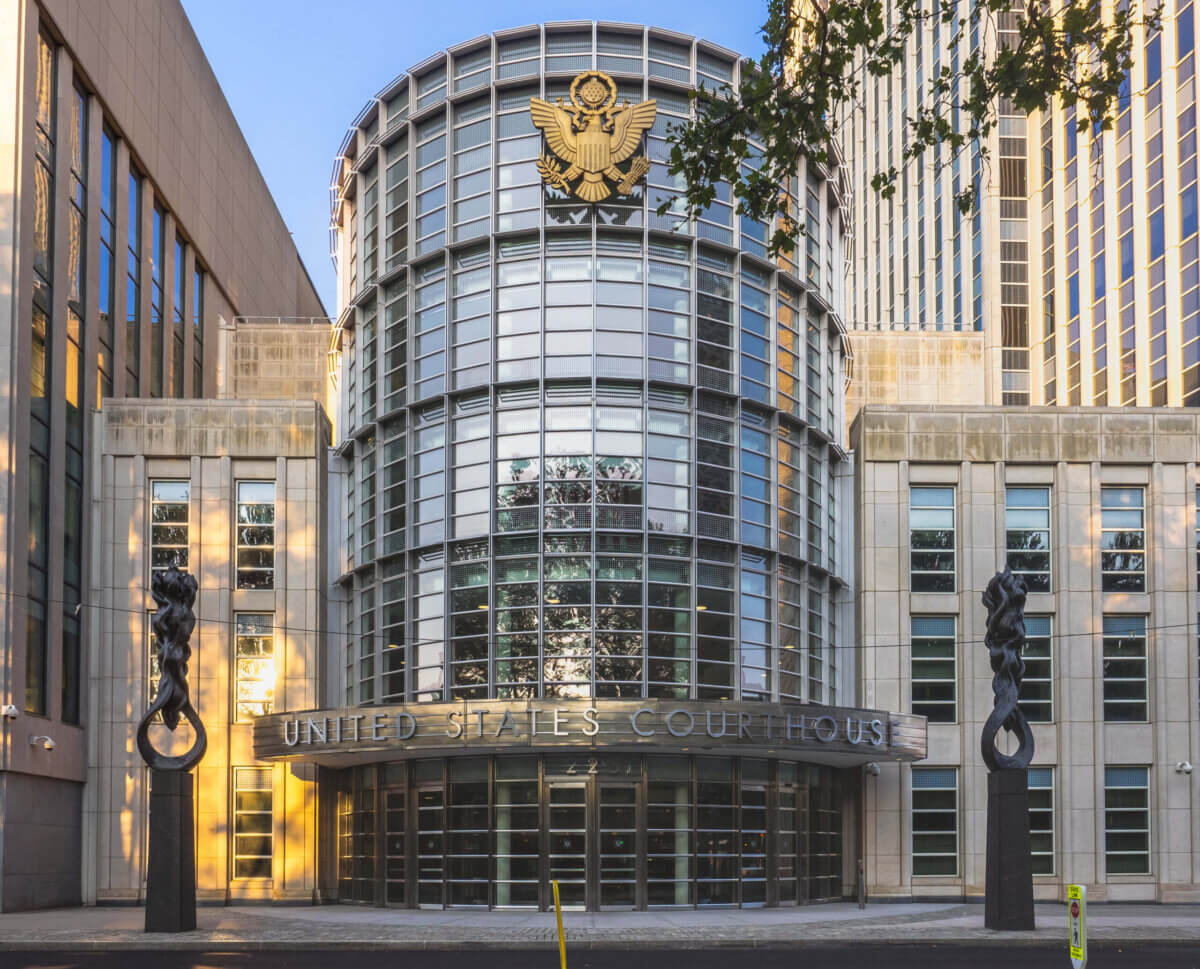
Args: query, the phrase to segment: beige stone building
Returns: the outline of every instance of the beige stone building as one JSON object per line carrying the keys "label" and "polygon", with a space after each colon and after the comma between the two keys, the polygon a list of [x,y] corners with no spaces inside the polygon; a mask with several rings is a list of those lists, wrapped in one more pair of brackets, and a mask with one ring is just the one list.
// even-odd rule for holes
{"label": "beige stone building", "polygon": [[91,412],[121,398],[185,399],[211,396],[217,391],[219,321],[254,315],[321,317],[324,311],[235,118],[178,0],[0,0],[0,445],[8,458],[0,485],[0,703],[17,708],[0,733],[0,800],[4,833],[0,843],[0,910],[79,903],[83,789],[90,742],[85,646],[106,614],[92,607],[88,591],[106,580],[105,571],[93,576],[86,546],[94,520],[111,522],[96,501]]}
{"label": "beige stone building", "polygon": [[848,331],[848,342],[851,359],[846,394],[846,412],[847,430],[862,406],[869,404],[977,405],[987,403],[982,378],[985,358],[985,339],[982,333],[967,331],[946,331],[938,332],[857,326]]}
{"label": "beige stone building", "polygon": [[993,705],[981,594],[993,574],[1007,564],[1028,583],[1026,673],[1020,700],[1037,739],[1030,783],[1036,897],[1061,899],[1066,883],[1086,884],[1090,900],[1195,901],[1200,898],[1200,785],[1189,765],[1200,762],[1200,725],[1197,720],[1197,539],[1200,509],[1200,423],[1193,412],[1166,408],[1134,413],[1117,409],[940,408],[867,406],[852,425],[857,497],[856,609],[863,704],[923,714],[929,718],[928,759],[913,765],[886,764],[865,786],[867,884],[870,897],[975,897],[983,895],[987,786],[979,748],[980,729]]}
{"label": "beige stone building", "polygon": [[[143,898],[149,772],[134,744],[134,732],[155,690],[150,580],[153,570],[175,564],[196,576],[199,584],[189,677],[191,696],[208,734],[208,753],[195,772],[197,795],[197,891],[201,902],[245,899],[312,900],[315,888],[317,797],[314,770],[256,763],[252,750],[252,718],[275,710],[318,707],[325,613],[326,459],[330,429],[322,411],[315,402],[160,401],[110,401],[93,419],[94,460],[98,474],[93,549],[87,702],[90,711],[83,840],[85,903],[139,901]],[[161,750],[180,752],[191,743],[187,727],[173,737],[160,725],[150,736]]]}
{"label": "beige stone building", "polygon": [[297,318],[267,317],[235,317],[218,320],[215,397],[243,400],[317,400],[329,415],[336,413],[336,402],[329,396],[334,388],[330,375],[330,361],[338,359],[331,343],[335,333],[327,316]]}

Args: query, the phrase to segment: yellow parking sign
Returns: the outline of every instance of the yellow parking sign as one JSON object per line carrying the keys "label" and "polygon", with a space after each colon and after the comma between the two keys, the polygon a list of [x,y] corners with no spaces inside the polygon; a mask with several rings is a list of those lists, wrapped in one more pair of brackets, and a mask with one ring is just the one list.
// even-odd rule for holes
{"label": "yellow parking sign", "polygon": [[1067,900],[1069,920],[1069,949],[1073,969],[1085,969],[1087,961],[1086,914],[1086,887],[1079,885],[1068,885]]}

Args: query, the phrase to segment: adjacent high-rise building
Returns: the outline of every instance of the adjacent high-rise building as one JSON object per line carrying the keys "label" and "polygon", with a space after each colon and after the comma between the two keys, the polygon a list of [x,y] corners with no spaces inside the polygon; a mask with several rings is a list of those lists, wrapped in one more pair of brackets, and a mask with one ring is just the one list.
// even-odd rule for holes
{"label": "adjacent high-rise building", "polygon": [[[920,161],[900,165],[905,125],[927,95],[931,76],[945,68],[955,69],[984,35],[972,33],[961,51],[946,51],[947,24],[932,24],[911,39],[903,70],[881,78],[863,74],[863,95],[843,121],[843,143],[854,192],[852,269],[846,318],[861,385],[850,394],[856,405],[864,402],[1175,406],[1200,404],[1200,306],[1197,302],[1197,243],[1194,5],[1168,0],[1163,6],[1160,31],[1134,30],[1133,67],[1116,106],[1116,124],[1109,132],[1079,126],[1076,110],[1058,105],[1027,118],[1002,100],[987,164],[973,144],[954,157],[929,151]],[[884,201],[870,186],[871,175],[891,165],[902,168],[894,198]],[[954,195],[974,181],[983,189],[978,210],[963,215],[954,204]],[[978,331],[982,340],[950,349],[942,347],[947,331]],[[916,359],[901,334],[919,331],[928,349]],[[999,16],[999,42],[1016,27],[1015,12]],[[903,358],[910,375],[891,378],[884,372]]]}
{"label": "adjacent high-rise building", "polygon": [[1200,406],[1200,261],[1197,209],[1195,5],[1169,0],[1163,5],[1161,31],[1135,34],[1133,67],[1118,102],[1115,129],[1105,132],[1078,128],[1075,112],[1057,107],[1030,120],[1030,289],[1036,311],[1030,331],[1032,402],[1051,404]]}
{"label": "adjacent high-rise building", "polygon": [[[0,849],[0,909],[78,902],[81,896],[82,793],[90,759],[85,722],[111,717],[112,695],[85,690],[85,644],[112,625],[112,596],[135,598],[140,618],[150,603],[146,568],[125,572],[125,587],[86,554],[98,521],[92,411],[114,398],[194,399],[217,392],[218,322],[249,315],[322,317],[324,311],[218,84],[179,3],[137,3],[130,0],[0,0],[0,303],[0,434],[7,457],[0,481],[0,626],[4,744],[0,750],[4,837]],[[150,554],[119,531],[113,537],[127,556]],[[150,422],[164,421],[167,411],[148,411]]]}

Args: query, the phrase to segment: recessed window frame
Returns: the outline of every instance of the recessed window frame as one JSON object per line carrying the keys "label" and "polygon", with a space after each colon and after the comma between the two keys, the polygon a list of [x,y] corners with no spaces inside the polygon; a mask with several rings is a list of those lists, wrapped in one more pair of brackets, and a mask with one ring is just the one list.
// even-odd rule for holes
{"label": "recessed window frame", "polygon": [[[275,588],[275,564],[276,536],[275,532],[277,491],[275,482],[258,479],[246,479],[235,482],[236,507],[235,530],[235,550],[236,590],[271,590]],[[250,508],[256,506],[267,506],[267,502],[260,497],[253,500],[249,497],[252,493],[249,486],[269,485],[272,490],[270,505],[270,522],[251,521],[246,517]],[[269,546],[261,543],[245,542],[249,530],[255,528],[264,532],[269,528],[271,541]],[[243,551],[262,551],[270,548],[269,566],[265,564],[267,556],[261,556],[256,564],[243,565]],[[258,576],[262,584],[251,584],[251,576]],[[244,486],[248,497],[243,499]],[[246,555],[245,560],[250,561],[252,557]]]}
{"label": "recessed window frame", "polygon": [[[1106,486],[1101,488],[1101,564],[1102,590],[1106,592],[1146,592],[1146,489],[1141,486]],[[1122,519],[1126,513],[1137,513],[1141,523],[1135,528],[1130,528]],[[1117,551],[1108,551],[1122,541],[1132,541],[1140,543]],[[1121,493],[1128,493],[1132,499],[1135,495],[1139,504],[1128,504],[1121,500]],[[1140,556],[1140,568],[1118,568],[1114,566],[1136,564],[1132,556]],[[1120,535],[1141,536],[1131,539],[1119,539]]]}
{"label": "recessed window frame", "polygon": [[[955,877],[959,874],[958,773],[957,767],[912,767],[911,772],[911,855],[913,876]],[[918,851],[919,839],[932,839],[947,835],[953,836],[953,851]],[[949,807],[945,795],[949,792],[954,797]],[[946,827],[945,819],[952,820],[952,827]]]}
{"label": "recessed window frame", "polygon": [[[273,771],[272,767],[246,766],[234,766],[231,786],[232,814],[231,848],[230,853],[231,877],[236,880],[262,881],[271,879],[274,856],[274,810]],[[252,796],[267,793],[266,808],[262,807],[263,799]],[[262,841],[253,839],[265,839],[268,851],[262,852]],[[264,860],[266,864],[266,873],[261,873]],[[252,829],[262,829],[264,816],[266,831]]]}
{"label": "recessed window frame", "polygon": [[[957,723],[957,615],[912,615],[910,621],[911,712],[926,716],[930,722],[945,723]],[[933,675],[937,667],[943,667],[948,659],[951,671],[950,677]],[[918,699],[918,690],[929,695]],[[935,685],[943,689],[934,691],[927,688]],[[937,693],[949,695],[934,698]]]}
{"label": "recessed window frame", "polygon": [[238,723],[251,723],[256,717],[272,714],[274,705],[276,644],[275,639],[275,618],[273,613],[253,612],[236,612],[234,619],[234,721]]}
{"label": "recessed window frame", "polygon": [[1029,812],[1032,864],[1033,875],[1054,875],[1056,871],[1055,857],[1054,800],[1054,767],[1029,767],[1028,772]]}
{"label": "recessed window frame", "polygon": [[[1048,615],[1029,615],[1025,617],[1026,633],[1026,643],[1023,653],[1025,672],[1019,695],[1019,702],[1028,722],[1050,723],[1054,721],[1053,630],[1053,617]],[[1034,686],[1046,685],[1035,693]]]}
{"label": "recessed window frame", "polygon": [[[189,565],[190,527],[190,481],[186,479],[164,479],[150,480],[150,514],[149,575],[159,571],[165,571],[173,565],[186,572]],[[184,531],[183,541],[161,542],[156,540],[156,536],[164,535],[166,528],[180,528]],[[169,495],[168,486],[182,486],[182,494]],[[157,552],[161,550],[164,554],[161,560],[164,564],[156,564]],[[174,517],[159,517],[177,515],[180,508],[185,516],[182,520]]]}
{"label": "recessed window frame", "polygon": [[[1105,766],[1104,794],[1105,834],[1105,875],[1152,875],[1151,838],[1152,834],[1150,802],[1149,767],[1140,765],[1124,766]],[[1139,856],[1144,857],[1144,864],[1139,871],[1132,864],[1115,869],[1114,861],[1121,859],[1135,859]],[[1139,839],[1144,841],[1144,847],[1139,850],[1113,846],[1133,844]],[[1114,836],[1126,836],[1126,840],[1114,840]],[[1143,814],[1141,820],[1135,816],[1139,813]]]}
{"label": "recessed window frame", "polygon": [[[1146,723],[1149,718],[1148,618],[1144,615],[1107,615],[1102,618],[1103,640],[1102,652],[1103,694],[1103,718],[1105,723]],[[1140,656],[1138,650],[1140,640]]]}
{"label": "recessed window frame", "polygon": [[[910,592],[953,593],[957,592],[957,519],[956,508],[957,490],[954,485],[911,484],[909,496],[910,575]],[[949,557],[950,568],[918,568],[919,561],[917,555],[945,555]],[[919,544],[916,537],[919,532],[939,532],[949,531],[949,545]],[[924,517],[932,521],[936,514],[949,512],[949,528],[915,527],[915,523]],[[949,587],[938,588],[935,578],[949,576]],[[935,579],[925,579],[930,575]]]}
{"label": "recessed window frame", "polygon": [[[1049,485],[1007,485],[1005,500],[1005,521],[1006,565],[1013,573],[1022,577],[1029,592],[1046,593],[1052,592],[1052,545],[1053,541],[1052,522],[1052,493]],[[1027,541],[1032,541],[1030,535],[1039,535],[1040,546],[1014,544],[1014,536],[1024,535]],[[1045,569],[1029,568],[1034,556],[1045,559]],[[1044,524],[1033,521],[1044,514]],[[1044,494],[1044,502],[1033,503]]]}

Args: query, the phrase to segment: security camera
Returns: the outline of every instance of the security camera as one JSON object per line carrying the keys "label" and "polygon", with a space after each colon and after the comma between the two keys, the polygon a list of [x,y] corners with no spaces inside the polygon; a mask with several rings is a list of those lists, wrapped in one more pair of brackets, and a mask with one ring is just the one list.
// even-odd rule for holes
{"label": "security camera", "polygon": [[1175,764],[1175,770],[1177,773],[1188,774],[1192,773],[1192,764],[1187,761],[1181,761]]}
{"label": "security camera", "polygon": [[56,749],[56,742],[49,736],[40,735],[30,737],[30,744],[35,746],[40,743],[44,749],[49,751]]}
{"label": "security camera", "polygon": [[872,776],[879,776],[881,771],[879,763],[871,762],[865,765],[866,774],[867,773]]}
{"label": "security camera", "polygon": [[10,703],[0,708],[0,714],[2,714],[5,719],[14,720],[18,718],[19,714],[18,708],[13,704]]}

